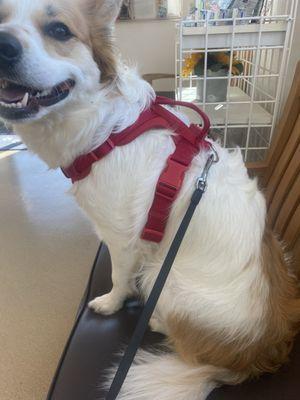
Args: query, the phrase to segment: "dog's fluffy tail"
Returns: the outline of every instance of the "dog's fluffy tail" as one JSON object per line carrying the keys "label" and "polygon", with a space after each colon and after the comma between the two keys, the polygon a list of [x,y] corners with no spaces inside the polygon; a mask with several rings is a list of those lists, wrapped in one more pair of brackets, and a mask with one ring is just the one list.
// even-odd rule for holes
{"label": "dog's fluffy tail", "polygon": [[119,396],[117,400],[201,400],[205,400],[211,391],[222,383],[235,384],[240,382],[245,379],[240,375],[232,372],[226,369],[207,365],[191,366],[181,361],[178,355],[170,353],[153,353],[145,351],[140,351],[133,366],[132,366]]}

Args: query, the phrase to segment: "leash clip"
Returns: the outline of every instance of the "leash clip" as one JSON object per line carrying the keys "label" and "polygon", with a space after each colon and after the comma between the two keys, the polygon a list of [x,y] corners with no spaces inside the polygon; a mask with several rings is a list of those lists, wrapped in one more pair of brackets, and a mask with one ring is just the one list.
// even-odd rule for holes
{"label": "leash clip", "polygon": [[207,180],[204,178],[203,177],[199,177],[197,180],[196,187],[197,189],[203,191],[201,192],[205,192],[207,189]]}
{"label": "leash clip", "polygon": [[196,184],[196,188],[204,193],[207,189],[207,180],[209,171],[213,164],[218,162],[219,161],[219,157],[217,151],[213,148],[215,147],[211,146],[213,153],[211,154],[210,155],[206,163],[202,173],[200,177],[197,179]]}

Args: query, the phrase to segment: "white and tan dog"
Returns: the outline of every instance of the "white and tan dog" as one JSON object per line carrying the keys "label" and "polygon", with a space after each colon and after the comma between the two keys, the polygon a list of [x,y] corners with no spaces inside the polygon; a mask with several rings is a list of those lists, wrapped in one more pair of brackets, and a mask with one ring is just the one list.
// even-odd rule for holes
{"label": "white and tan dog", "polygon": [[[120,397],[124,400],[204,400],[213,388],[223,383],[234,384],[267,371],[275,371],[287,358],[300,316],[300,304],[297,298],[296,281],[288,271],[279,245],[265,226],[266,211],[265,202],[254,181],[249,179],[239,150],[231,153],[215,144],[221,160],[210,172],[208,189],[190,227],[151,322],[152,328],[166,334],[173,352],[166,354],[142,352],[137,363],[131,370]],[[46,162],[50,168],[67,167],[77,157],[100,145],[113,132],[117,133],[134,123],[142,111],[147,108],[155,96],[152,88],[133,71],[124,67],[118,60],[112,41],[113,25],[120,8],[121,0],[2,0],[0,4],[0,102],[0,116],[12,124],[29,148]],[[121,308],[124,301],[134,290],[135,276],[139,275],[141,295],[147,298],[171,241],[188,205],[196,181],[208,157],[203,152],[196,157],[185,179],[184,186],[172,210],[165,237],[160,246],[139,239],[153,199],[156,183],[168,156],[175,150],[170,131],[158,130],[148,132],[126,146],[117,148],[109,155],[94,165],[89,177],[73,185],[72,191],[78,202],[92,220],[99,235],[109,246],[113,265],[113,289],[110,293],[91,302],[90,307],[98,313],[111,314]]]}

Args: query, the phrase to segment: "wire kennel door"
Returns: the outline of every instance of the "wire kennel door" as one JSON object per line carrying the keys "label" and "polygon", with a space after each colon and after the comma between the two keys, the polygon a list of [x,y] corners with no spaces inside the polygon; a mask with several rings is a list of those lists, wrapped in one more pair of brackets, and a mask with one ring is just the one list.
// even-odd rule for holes
{"label": "wire kennel door", "polygon": [[[245,161],[251,162],[264,159],[271,142],[278,116],[287,69],[295,23],[295,18],[299,0],[289,0],[284,3],[284,15],[275,15],[274,2],[269,1],[265,2],[264,15],[257,17],[251,17],[219,19],[209,19],[208,13],[205,20],[181,20],[178,24],[176,46],[176,96],[178,100],[196,102],[209,116],[212,123],[212,136],[219,139],[225,147],[232,149],[239,145],[243,153]],[[211,73],[208,64],[212,54],[226,54],[228,59],[228,70],[224,73]],[[202,55],[203,73],[197,75],[191,72],[188,77],[183,74],[186,58],[192,55]],[[233,75],[233,63],[235,59],[240,61],[243,66],[243,72],[239,75]],[[192,122],[199,122],[191,111],[188,116]]]}

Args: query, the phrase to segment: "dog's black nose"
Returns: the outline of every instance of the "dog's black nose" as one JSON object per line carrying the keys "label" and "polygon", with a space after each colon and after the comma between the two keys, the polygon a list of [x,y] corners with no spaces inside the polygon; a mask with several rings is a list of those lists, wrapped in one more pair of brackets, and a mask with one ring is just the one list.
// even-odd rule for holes
{"label": "dog's black nose", "polygon": [[2,68],[13,67],[20,59],[22,55],[22,51],[23,51],[21,44],[18,40],[17,38],[10,34],[5,32],[0,32],[0,68]]}

